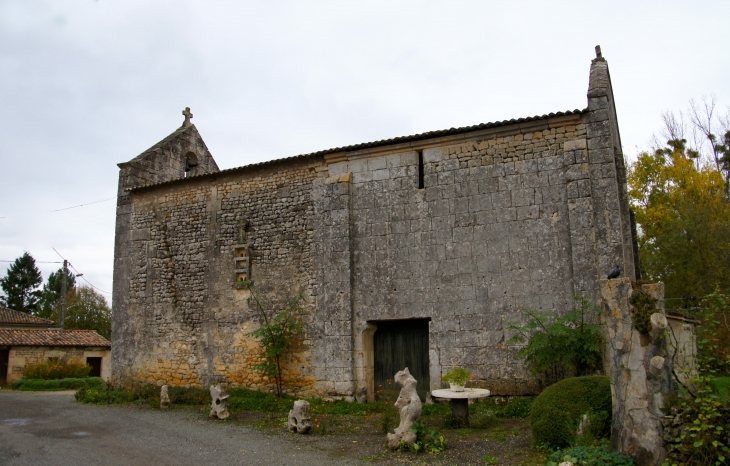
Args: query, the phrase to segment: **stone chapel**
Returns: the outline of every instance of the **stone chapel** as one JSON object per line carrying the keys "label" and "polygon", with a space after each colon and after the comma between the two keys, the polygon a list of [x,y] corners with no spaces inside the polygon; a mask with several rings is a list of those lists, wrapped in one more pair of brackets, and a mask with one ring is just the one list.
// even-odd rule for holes
{"label": "stone chapel", "polygon": [[575,294],[598,300],[599,281],[618,263],[623,277],[635,278],[635,236],[626,190],[626,174],[608,66],[598,47],[590,68],[587,108],[431,132],[329,149],[220,171],[186,109],[184,123],[170,135],[128,162],[120,163],[114,265],[112,354],[112,377],[123,386],[144,383],[196,386],[217,382],[269,391],[274,383],[251,368],[258,362],[259,345],[249,333],[261,324],[257,312],[247,306],[248,290],[239,285],[250,278],[273,306],[283,306],[290,297],[302,294],[304,335],[284,367],[285,390],[301,396],[372,396],[406,365],[418,381],[419,395],[441,386],[440,375],[459,365],[475,374],[474,384],[501,394],[534,394],[540,386],[517,356],[519,348],[509,345],[509,323],[521,320],[520,308],[559,312],[572,308]]}

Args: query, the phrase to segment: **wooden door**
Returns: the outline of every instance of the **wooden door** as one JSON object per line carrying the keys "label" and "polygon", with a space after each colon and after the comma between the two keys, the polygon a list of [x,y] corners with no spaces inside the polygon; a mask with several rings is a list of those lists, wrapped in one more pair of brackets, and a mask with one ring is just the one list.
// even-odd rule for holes
{"label": "wooden door", "polygon": [[377,329],[373,337],[374,353],[374,371],[376,396],[391,398],[396,397],[400,389],[393,380],[396,373],[408,367],[409,371],[417,381],[417,392],[423,401],[430,388],[428,345],[428,327],[429,321],[425,319],[409,319],[411,320],[387,321],[377,322]]}
{"label": "wooden door", "polygon": [[7,376],[9,357],[9,349],[0,349],[0,386],[6,385],[7,381]]}
{"label": "wooden door", "polygon": [[102,357],[86,357],[87,365],[92,366],[92,368],[89,374],[90,377],[101,377],[101,373]]}

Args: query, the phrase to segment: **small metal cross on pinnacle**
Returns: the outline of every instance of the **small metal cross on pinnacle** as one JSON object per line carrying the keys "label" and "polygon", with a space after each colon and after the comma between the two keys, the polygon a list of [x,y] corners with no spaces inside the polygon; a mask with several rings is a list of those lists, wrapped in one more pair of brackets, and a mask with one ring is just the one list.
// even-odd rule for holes
{"label": "small metal cross on pinnacle", "polygon": [[190,120],[193,116],[191,112],[189,107],[186,107],[184,111],[182,113],[185,117],[185,119],[183,123],[183,126],[191,126],[192,124]]}

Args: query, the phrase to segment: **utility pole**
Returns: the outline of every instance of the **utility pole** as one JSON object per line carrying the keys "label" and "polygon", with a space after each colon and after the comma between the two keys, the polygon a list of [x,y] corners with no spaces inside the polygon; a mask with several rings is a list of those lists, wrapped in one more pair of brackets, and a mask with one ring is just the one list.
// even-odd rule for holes
{"label": "utility pole", "polygon": [[61,289],[61,303],[60,310],[59,325],[62,330],[64,326],[66,304],[67,282],[68,273],[67,264],[67,260],[64,259],[63,264],[62,280]]}

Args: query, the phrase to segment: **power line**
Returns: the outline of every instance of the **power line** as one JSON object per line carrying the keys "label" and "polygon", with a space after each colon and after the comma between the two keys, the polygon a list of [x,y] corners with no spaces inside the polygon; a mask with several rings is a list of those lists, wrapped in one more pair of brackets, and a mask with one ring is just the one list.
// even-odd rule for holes
{"label": "power line", "polygon": [[[35,261],[35,263],[61,263],[63,262],[57,261]],[[16,262],[13,260],[0,260],[0,262]]]}
{"label": "power line", "polygon": [[67,210],[90,205],[108,201],[114,199],[118,198],[116,197],[117,196],[101,200],[78,205],[65,208],[58,209],[50,211],[51,212],[55,212]]}
{"label": "power line", "polygon": [[82,273],[81,273],[68,261],[54,248],[52,246],[52,248],[60,257],[66,261],[67,261],[68,265],[69,266],[76,272],[76,276],[84,281],[90,286],[95,289],[103,293],[112,295],[113,293],[103,290],[97,287],[91,283],[84,277]]}

